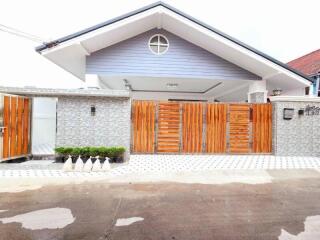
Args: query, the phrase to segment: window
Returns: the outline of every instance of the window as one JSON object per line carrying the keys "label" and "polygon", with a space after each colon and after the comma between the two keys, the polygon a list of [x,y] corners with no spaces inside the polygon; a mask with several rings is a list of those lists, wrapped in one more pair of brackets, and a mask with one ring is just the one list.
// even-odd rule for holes
{"label": "window", "polygon": [[163,54],[167,51],[169,47],[169,43],[167,38],[164,36],[160,34],[155,34],[157,35],[152,36],[149,41],[149,49],[155,54],[159,55]]}

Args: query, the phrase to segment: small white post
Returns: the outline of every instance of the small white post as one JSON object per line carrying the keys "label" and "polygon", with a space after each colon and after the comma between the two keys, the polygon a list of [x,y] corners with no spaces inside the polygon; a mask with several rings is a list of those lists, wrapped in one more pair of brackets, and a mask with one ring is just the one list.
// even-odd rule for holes
{"label": "small white post", "polygon": [[77,160],[75,165],[75,169],[73,170],[80,172],[83,170],[84,165],[83,160],[82,161],[80,154]]}
{"label": "small white post", "polygon": [[72,171],[72,159],[70,154],[67,160],[64,164],[63,167],[63,171],[65,172]]}
{"label": "small white post", "polygon": [[92,170],[92,171],[97,172],[103,170],[101,169],[101,165],[100,161],[99,156],[96,156],[96,159],[93,165]]}
{"label": "small white post", "polygon": [[109,161],[109,159],[110,158],[106,157],[102,168],[103,171],[107,171],[111,169]]}
{"label": "small white post", "polygon": [[92,158],[91,155],[84,165],[83,171],[86,172],[90,172],[92,170],[92,166],[93,166],[91,158]]}

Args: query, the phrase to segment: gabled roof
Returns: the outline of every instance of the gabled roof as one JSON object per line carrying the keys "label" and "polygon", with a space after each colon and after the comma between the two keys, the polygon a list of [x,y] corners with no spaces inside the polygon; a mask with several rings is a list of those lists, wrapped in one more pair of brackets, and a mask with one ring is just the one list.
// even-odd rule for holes
{"label": "gabled roof", "polygon": [[303,56],[293,60],[287,63],[290,67],[295,69],[301,72],[306,75],[311,76],[313,76],[319,73],[320,71],[320,49],[316,50]]}
{"label": "gabled roof", "polygon": [[[133,36],[131,25],[129,25],[134,22],[140,25],[139,31],[145,31],[155,27],[160,28],[164,28],[201,47],[262,77],[275,81],[278,79],[289,78],[294,79],[307,86],[310,80],[306,75],[246,44],[194,18],[167,4],[160,1],[94,26],[64,37],[55,40],[37,47],[36,51],[44,55],[49,59],[74,74],[81,78],[83,74],[74,70],[75,66],[67,66],[61,58],[63,54],[58,52],[63,48],[69,48],[64,54],[69,56],[77,48],[77,54],[88,55],[92,52],[111,45],[117,42]],[[121,23],[130,20],[130,24],[128,22],[125,34],[123,29],[117,31],[114,29],[123,27]],[[71,44],[78,45],[71,49]],[[136,34],[142,33],[138,31]],[[79,62],[78,65],[83,64]],[[95,42],[92,41],[96,38]]]}

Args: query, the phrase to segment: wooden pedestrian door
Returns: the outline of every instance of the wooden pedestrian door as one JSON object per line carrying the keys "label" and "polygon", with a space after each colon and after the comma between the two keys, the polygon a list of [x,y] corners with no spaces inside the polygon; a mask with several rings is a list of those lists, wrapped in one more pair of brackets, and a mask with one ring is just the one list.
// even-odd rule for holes
{"label": "wooden pedestrian door", "polygon": [[0,94],[0,161],[14,158],[18,157],[25,156],[29,153],[30,113],[30,102],[29,98],[11,95],[6,95]]}
{"label": "wooden pedestrian door", "polygon": [[132,106],[132,129],[131,152],[136,153],[232,153],[236,154],[255,153],[271,153],[272,149],[272,109],[271,104],[242,104],[182,102],[133,101]]}

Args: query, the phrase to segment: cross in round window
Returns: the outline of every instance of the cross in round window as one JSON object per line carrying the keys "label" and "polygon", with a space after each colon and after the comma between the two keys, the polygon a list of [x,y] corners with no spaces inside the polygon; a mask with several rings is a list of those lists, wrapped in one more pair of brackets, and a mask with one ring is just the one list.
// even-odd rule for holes
{"label": "cross in round window", "polygon": [[167,38],[164,36],[160,34],[155,34],[157,35],[152,36],[149,41],[149,47],[150,49],[153,53],[158,55],[163,54],[167,51],[169,47],[169,43]]}

